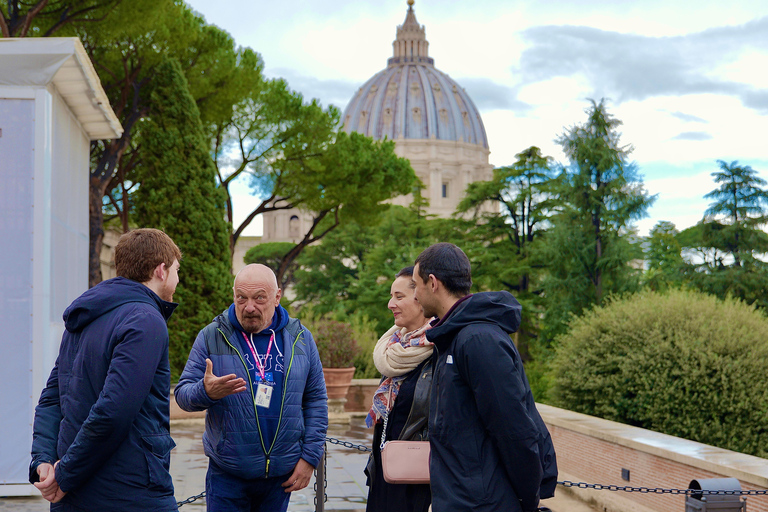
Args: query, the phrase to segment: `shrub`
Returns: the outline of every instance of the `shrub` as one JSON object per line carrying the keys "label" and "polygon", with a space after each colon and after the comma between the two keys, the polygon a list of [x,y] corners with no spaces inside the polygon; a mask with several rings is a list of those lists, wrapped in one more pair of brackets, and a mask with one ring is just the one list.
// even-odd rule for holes
{"label": "shrub", "polygon": [[353,366],[354,361],[360,350],[356,340],[352,329],[348,324],[329,319],[321,319],[314,322],[310,328],[317,345],[321,361],[324,367],[333,368],[347,368]]}
{"label": "shrub", "polygon": [[555,385],[553,390],[555,403],[568,409],[762,457],[768,457],[768,353],[768,320],[753,308],[733,299],[723,300],[697,292],[677,290],[663,294],[648,292],[615,300],[572,321],[566,334],[556,338],[556,354],[552,363]]}

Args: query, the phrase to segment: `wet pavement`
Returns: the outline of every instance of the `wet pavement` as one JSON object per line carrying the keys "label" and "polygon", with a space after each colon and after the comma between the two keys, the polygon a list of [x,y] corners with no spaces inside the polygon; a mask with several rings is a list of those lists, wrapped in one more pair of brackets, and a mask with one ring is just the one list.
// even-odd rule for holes
{"label": "wet pavement", "polygon": [[[325,510],[329,512],[334,511],[365,511],[367,492],[363,471],[368,459],[368,453],[338,445],[327,443],[327,456],[326,469],[327,481]],[[203,452],[202,443],[203,422],[199,420],[174,422],[171,431],[177,446],[172,453],[171,472],[173,476],[177,501],[182,501],[203,492],[208,461]],[[364,427],[362,419],[353,419],[350,425],[330,425],[328,433],[328,437],[356,445],[370,446],[372,431]],[[300,491],[292,493],[288,511],[293,512],[315,512],[315,480],[314,476],[307,487]],[[205,500],[201,499],[181,506],[181,512],[205,511]]]}
{"label": "wet pavement", "polygon": [[[368,453],[336,444],[327,443],[328,454],[326,468],[327,479],[325,511],[361,512],[365,510],[367,491],[363,470],[368,459]],[[180,502],[201,494],[205,488],[205,477],[208,461],[202,448],[203,419],[173,421],[171,427],[171,433],[177,445],[171,455],[171,472],[174,482],[176,499]],[[372,429],[364,428],[363,418],[353,418],[350,425],[330,425],[328,437],[356,445],[371,446]],[[49,510],[49,503],[38,496],[30,497],[0,498],[0,512],[45,512]],[[558,497],[542,502],[555,512],[593,512],[597,511],[558,489]],[[293,512],[315,512],[315,478],[313,477],[308,487],[292,494],[288,511]],[[205,511],[205,498],[182,505],[180,512]]]}
{"label": "wet pavement", "polygon": [[[325,511],[329,512],[336,511],[364,511],[367,493],[363,471],[369,455],[362,451],[328,443],[328,452],[326,468],[327,480]],[[177,445],[171,456],[171,468],[177,501],[182,501],[200,494],[205,490],[205,477],[208,461],[203,452],[202,435],[204,427],[203,420],[181,420],[172,422],[171,429],[172,436]],[[353,425],[331,425],[328,433],[329,437],[357,445],[370,446],[372,430],[365,429],[361,419],[353,420]],[[38,496],[26,497],[0,498],[0,512],[45,512],[49,510],[49,503]],[[290,512],[315,512],[315,478],[313,477],[308,487],[292,494],[289,508]],[[205,499],[202,498],[180,507],[181,512],[205,511]]]}

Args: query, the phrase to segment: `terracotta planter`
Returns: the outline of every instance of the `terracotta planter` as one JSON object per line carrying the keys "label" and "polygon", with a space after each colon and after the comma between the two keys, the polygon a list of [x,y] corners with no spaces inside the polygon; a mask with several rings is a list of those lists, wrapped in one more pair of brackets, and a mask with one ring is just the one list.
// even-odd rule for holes
{"label": "terracotta planter", "polygon": [[324,368],[323,369],[327,391],[328,398],[331,399],[346,398],[349,387],[355,371],[355,367],[343,368]]}

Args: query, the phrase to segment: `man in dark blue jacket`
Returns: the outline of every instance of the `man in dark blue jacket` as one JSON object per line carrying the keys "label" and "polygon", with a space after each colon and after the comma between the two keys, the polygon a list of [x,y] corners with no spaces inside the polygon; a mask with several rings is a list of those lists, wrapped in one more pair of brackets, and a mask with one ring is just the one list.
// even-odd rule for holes
{"label": "man in dark blue jacket", "polygon": [[65,330],[57,359],[35,411],[30,479],[56,511],[177,511],[169,468],[171,449],[175,446],[169,434],[169,405],[170,385],[169,340],[166,322],[177,305],[171,301],[178,282],[180,250],[164,232],[153,229],[137,229],[121,236],[115,250],[116,278],[102,282],[81,295],[64,312]]}
{"label": "man in dark blue jacket", "polygon": [[318,350],[310,332],[279,305],[281,294],[274,273],[266,265],[247,265],[234,279],[234,303],[200,332],[192,347],[189,358],[175,391],[175,398],[181,408],[188,411],[207,410],[203,442],[209,465],[206,481],[206,502],[208,512],[275,512],[287,510],[290,494],[307,486],[314,470],[321,460],[328,423],[326,390]]}
{"label": "man in dark blue jacket", "polygon": [[525,512],[538,510],[540,498],[553,497],[557,478],[555,454],[549,433],[536,408],[519,354],[509,335],[519,328],[522,307],[508,292],[489,292],[470,295],[471,279],[470,263],[463,251],[452,244],[440,243],[429,247],[416,260],[413,277],[416,284],[416,296],[426,316],[438,318],[426,337],[435,345],[437,357],[433,379],[429,421],[429,438],[431,446],[430,474],[433,511],[438,512],[465,510],[483,511]]}

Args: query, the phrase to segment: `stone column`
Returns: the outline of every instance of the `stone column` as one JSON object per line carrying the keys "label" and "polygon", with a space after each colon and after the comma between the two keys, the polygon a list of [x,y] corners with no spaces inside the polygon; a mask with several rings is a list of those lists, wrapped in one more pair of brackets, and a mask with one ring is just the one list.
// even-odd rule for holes
{"label": "stone column", "polygon": [[430,172],[429,198],[430,206],[433,208],[439,208],[442,204],[442,168],[441,163],[431,162],[429,166]]}

